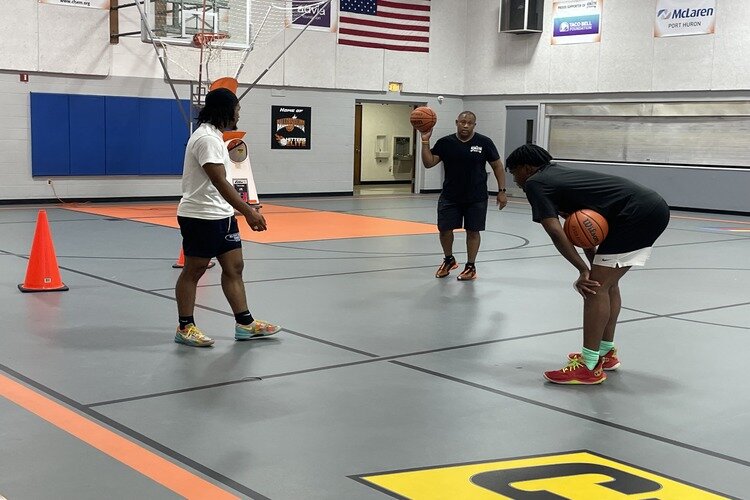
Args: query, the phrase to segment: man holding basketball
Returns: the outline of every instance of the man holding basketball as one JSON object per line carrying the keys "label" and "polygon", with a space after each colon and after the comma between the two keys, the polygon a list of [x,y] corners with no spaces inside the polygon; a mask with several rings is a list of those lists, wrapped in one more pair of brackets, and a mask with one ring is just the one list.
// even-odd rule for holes
{"label": "man holding basketball", "polygon": [[[613,341],[621,303],[619,281],[631,266],[643,266],[649,257],[654,243],[667,227],[670,217],[669,206],[658,193],[627,179],[598,172],[574,169],[553,163],[551,155],[541,147],[534,145],[524,145],[513,151],[506,160],[506,167],[516,182],[525,192],[531,207],[533,221],[541,224],[562,256],[580,272],[573,286],[584,298],[583,321],[583,348],[581,353],[570,354],[568,364],[559,370],[545,372],[544,377],[551,382],[559,384],[598,384],[606,379],[605,370],[615,370],[620,364]],[[584,261],[566,236],[557,216],[570,214],[581,209],[590,209],[600,214],[607,220],[609,227],[608,235],[598,247],[584,250],[591,267]]]}
{"label": "man holding basketball", "polygon": [[439,139],[431,149],[429,145],[432,129],[422,133],[421,157],[425,168],[431,168],[443,161],[445,174],[442,191],[438,203],[437,221],[444,258],[436,273],[436,278],[443,278],[459,266],[453,254],[454,230],[463,227],[466,232],[467,260],[464,270],[456,277],[460,281],[470,281],[476,279],[477,275],[475,263],[480,244],[480,232],[485,229],[488,202],[486,162],[490,164],[498,184],[497,205],[502,210],[507,204],[505,176],[501,159],[496,147],[489,137],[475,133],[476,115],[470,111],[463,111],[456,120],[457,133]]}
{"label": "man holding basketball", "polygon": [[219,88],[206,93],[205,104],[198,117],[199,125],[188,141],[183,168],[182,187],[183,194],[177,210],[178,221],[183,239],[184,267],[177,281],[175,290],[179,325],[173,341],[190,346],[207,347],[215,342],[197,327],[193,316],[198,281],[204,273],[212,258],[216,257],[222,269],[221,282],[222,288],[236,319],[235,340],[247,340],[264,337],[277,333],[280,327],[253,318],[248,309],[242,273],[244,265],[241,242],[235,210],[241,213],[253,231],[266,231],[266,221],[257,209],[245,203],[228,179],[226,171],[233,166],[221,131],[235,129],[239,116],[240,106],[236,95],[228,89]]}

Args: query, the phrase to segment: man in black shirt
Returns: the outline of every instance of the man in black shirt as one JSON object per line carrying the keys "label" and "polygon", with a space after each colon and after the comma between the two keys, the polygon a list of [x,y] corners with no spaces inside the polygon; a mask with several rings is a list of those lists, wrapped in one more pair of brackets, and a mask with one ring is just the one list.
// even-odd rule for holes
{"label": "man in black shirt", "polygon": [[[557,384],[599,384],[607,378],[604,371],[617,369],[620,364],[613,341],[617,319],[621,306],[619,280],[633,266],[643,266],[650,255],[652,246],[668,225],[670,214],[668,206],[659,194],[630,180],[598,172],[574,169],[553,163],[551,155],[541,147],[534,145],[524,145],[512,152],[505,162],[516,183],[525,191],[532,210],[532,219],[543,226],[557,249],[580,273],[573,286],[584,297],[583,324],[583,348],[581,353],[570,354],[568,365],[560,370],[544,372],[545,379]],[[609,228],[608,234],[599,247],[583,249],[591,265],[591,270],[566,236],[557,215],[565,216],[581,209],[592,209],[606,218]]]}
{"label": "man in black shirt", "polygon": [[442,192],[438,202],[438,226],[441,244],[444,254],[444,260],[436,272],[436,278],[446,277],[458,265],[452,253],[454,239],[453,230],[463,227],[466,231],[467,259],[464,271],[456,278],[461,281],[469,281],[477,278],[475,263],[480,244],[480,231],[485,229],[488,201],[486,164],[488,161],[498,182],[497,204],[500,210],[505,207],[507,202],[504,170],[498,151],[490,138],[475,132],[476,116],[473,112],[463,111],[456,120],[457,134],[441,137],[432,149],[428,145],[433,129],[422,133],[422,143],[421,156],[425,168],[431,168],[442,161],[445,172]]}

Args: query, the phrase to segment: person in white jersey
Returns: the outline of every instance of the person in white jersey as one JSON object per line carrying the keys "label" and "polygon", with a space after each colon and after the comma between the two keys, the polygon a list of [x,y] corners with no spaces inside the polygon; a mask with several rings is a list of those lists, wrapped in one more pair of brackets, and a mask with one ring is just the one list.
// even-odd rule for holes
{"label": "person in white jersey", "polygon": [[227,178],[227,171],[232,165],[221,131],[235,129],[239,118],[240,105],[236,95],[228,89],[220,88],[210,91],[205,98],[205,104],[198,116],[198,127],[187,142],[182,179],[182,197],[176,214],[183,239],[185,263],[175,287],[179,325],[174,338],[175,342],[190,346],[203,347],[211,346],[214,342],[197,327],[193,316],[198,282],[213,257],[217,259],[222,269],[221,282],[222,288],[236,319],[235,340],[248,340],[266,337],[279,331],[281,327],[254,318],[249,312],[242,274],[244,266],[241,241],[235,210],[243,216],[253,231],[267,230],[266,221],[257,209],[244,202]]}

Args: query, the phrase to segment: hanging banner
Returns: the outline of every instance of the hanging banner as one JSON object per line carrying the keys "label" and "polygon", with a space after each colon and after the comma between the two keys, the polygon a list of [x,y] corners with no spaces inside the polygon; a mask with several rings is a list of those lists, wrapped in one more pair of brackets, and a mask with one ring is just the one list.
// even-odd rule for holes
{"label": "hanging banner", "polygon": [[39,3],[54,5],[58,5],[89,8],[106,10],[110,10],[110,0],[38,0]]}
{"label": "hanging banner", "polygon": [[654,37],[663,37],[708,34],[714,33],[716,0],[657,0]]}
{"label": "hanging banner", "polygon": [[286,106],[272,106],[271,129],[271,149],[310,149],[310,131],[311,107]]}
{"label": "hanging banner", "polygon": [[552,44],[566,44],[600,42],[601,37],[601,24],[602,0],[566,0],[553,2],[553,27]]}
{"label": "hanging banner", "polygon": [[290,4],[291,8],[286,25],[292,27],[302,29],[310,22],[309,30],[314,30],[334,32],[336,28],[334,21],[336,18],[333,11],[336,2],[332,1],[326,4],[320,5],[310,4],[310,0],[291,0]]}

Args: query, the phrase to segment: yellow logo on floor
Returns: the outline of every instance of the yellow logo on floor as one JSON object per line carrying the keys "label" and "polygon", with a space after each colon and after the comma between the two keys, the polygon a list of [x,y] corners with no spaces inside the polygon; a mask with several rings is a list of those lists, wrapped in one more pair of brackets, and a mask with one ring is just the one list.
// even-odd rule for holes
{"label": "yellow logo on floor", "polygon": [[574,500],[711,500],[727,498],[708,491],[588,452],[575,452],[564,454],[411,470],[357,476],[355,479],[400,498],[415,500],[502,500],[549,500],[559,498]]}

